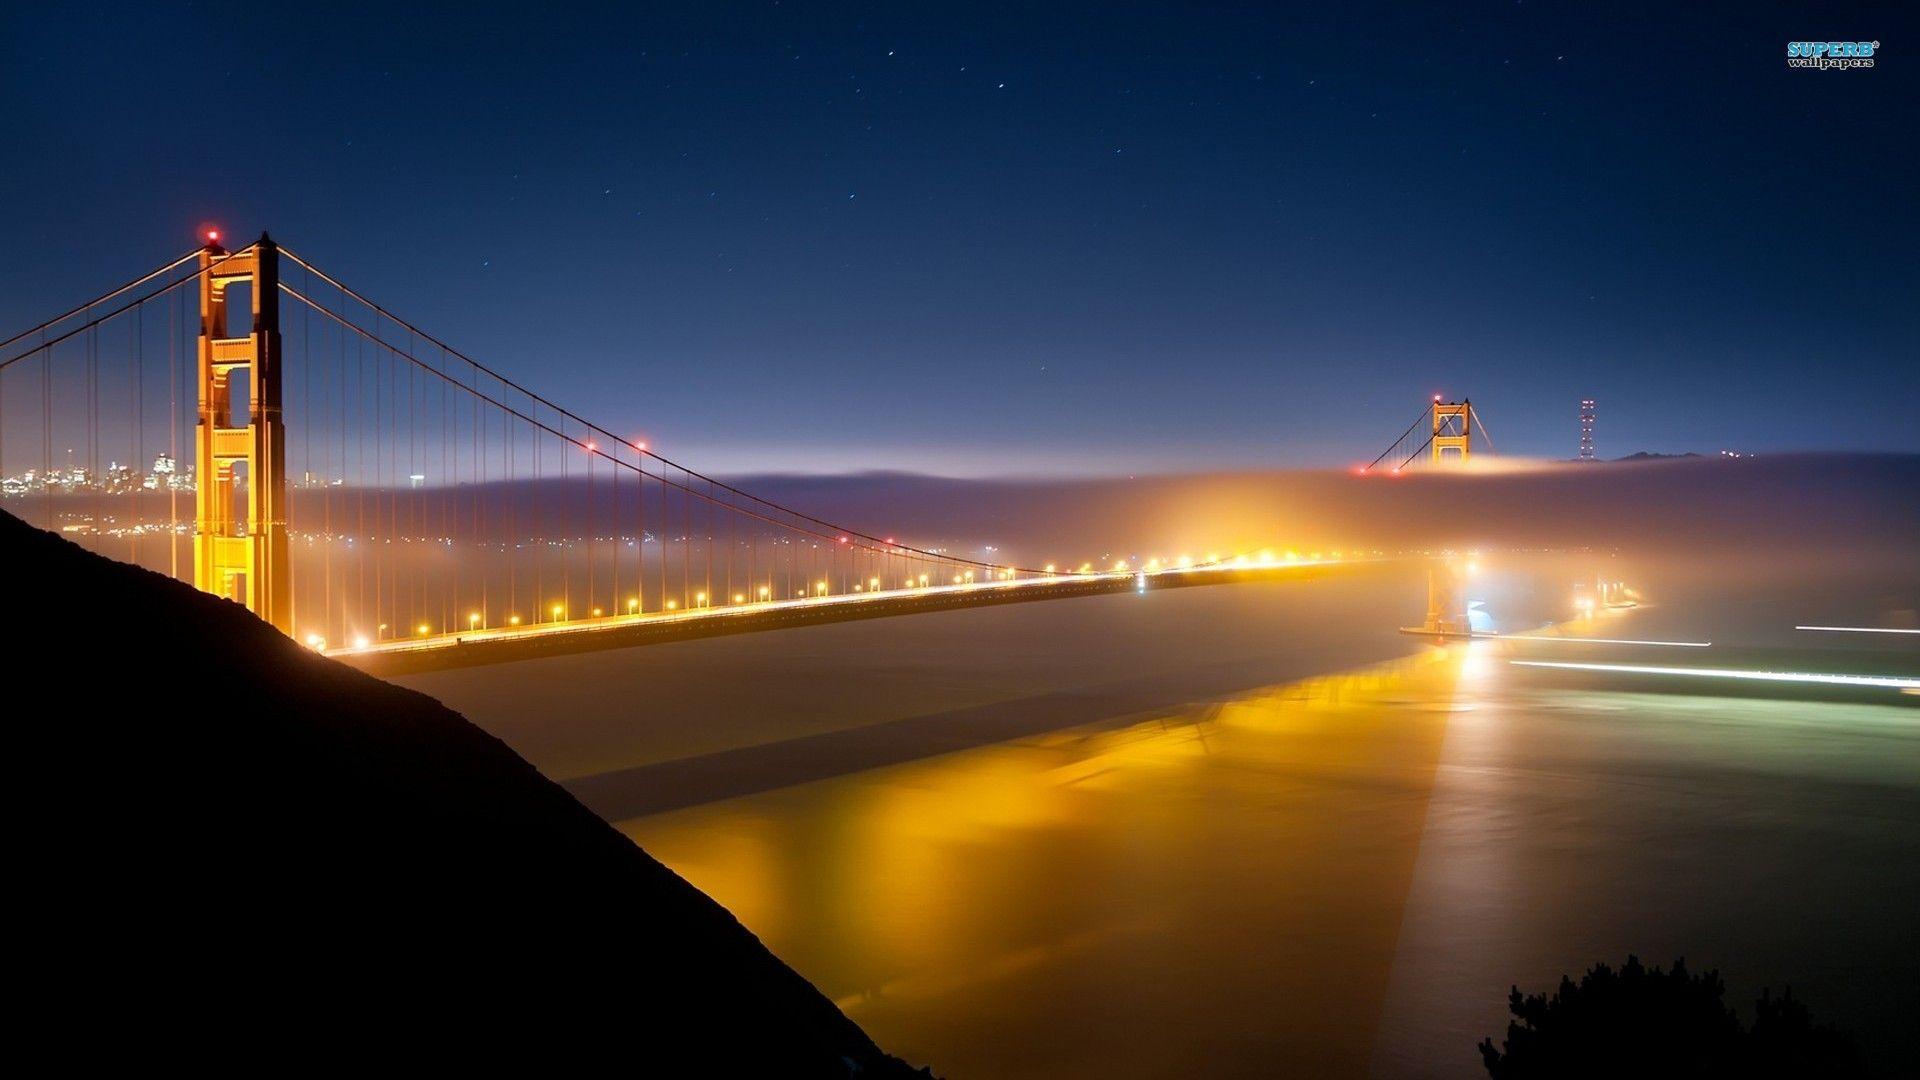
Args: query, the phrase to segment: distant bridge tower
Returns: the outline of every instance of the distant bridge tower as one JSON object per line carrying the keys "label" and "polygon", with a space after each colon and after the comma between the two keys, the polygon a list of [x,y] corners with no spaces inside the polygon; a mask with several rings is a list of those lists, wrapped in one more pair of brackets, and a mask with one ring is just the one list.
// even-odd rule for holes
{"label": "distant bridge tower", "polygon": [[[198,342],[198,422],[196,434],[196,525],[193,539],[195,583],[202,590],[242,603],[258,616],[286,633],[292,633],[291,589],[286,530],[285,440],[282,415],[278,248],[264,233],[257,244],[232,255],[211,242],[199,255],[201,326]],[[239,336],[228,336],[228,289],[237,284],[250,286],[251,329]],[[236,467],[244,468],[246,492],[244,517],[236,513]],[[236,377],[243,380],[244,400],[235,400]]]}
{"label": "distant bridge tower", "polygon": [[1474,637],[1461,575],[1466,571],[1452,558],[1434,561],[1428,568],[1427,595],[1427,610],[1421,625],[1400,628],[1402,634],[1443,639],[1454,638],[1464,639]]}
{"label": "distant bridge tower", "polygon": [[1470,456],[1473,423],[1470,399],[1457,402],[1443,402],[1436,396],[1432,405],[1432,421],[1431,460],[1436,464],[1441,464],[1450,452],[1456,452],[1459,460],[1465,462]]}
{"label": "distant bridge tower", "polygon": [[1590,461],[1594,460],[1594,451],[1593,434],[1595,421],[1596,401],[1590,397],[1580,401],[1580,433],[1579,460]]}
{"label": "distant bridge tower", "polygon": [[1402,629],[1404,633],[1444,638],[1453,637],[1466,638],[1472,635],[1461,579],[1462,569],[1450,559],[1428,567],[1428,608],[1421,627]]}

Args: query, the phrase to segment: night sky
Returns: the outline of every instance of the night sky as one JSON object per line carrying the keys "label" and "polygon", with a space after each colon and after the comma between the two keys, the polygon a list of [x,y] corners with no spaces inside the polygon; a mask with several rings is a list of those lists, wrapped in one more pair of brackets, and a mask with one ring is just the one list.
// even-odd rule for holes
{"label": "night sky", "polygon": [[[187,249],[204,222],[245,237],[263,230],[429,330],[600,422],[711,470],[906,470],[1011,475],[1339,465],[1371,459],[1435,393],[1472,396],[1503,453],[1570,457],[1579,397],[1599,398],[1599,452],[1836,449],[1919,451],[1920,331],[1920,37],[1910,7],[1854,12],[1766,4],[1606,23],[1592,5],[1490,4],[1300,12],[1134,6],[834,5],[784,2],[570,15],[551,5],[419,7],[9,4],[0,16],[0,195],[10,234],[0,275],[0,330],[10,333]],[[1874,71],[1790,71],[1784,45],[1798,38],[1883,41]]]}

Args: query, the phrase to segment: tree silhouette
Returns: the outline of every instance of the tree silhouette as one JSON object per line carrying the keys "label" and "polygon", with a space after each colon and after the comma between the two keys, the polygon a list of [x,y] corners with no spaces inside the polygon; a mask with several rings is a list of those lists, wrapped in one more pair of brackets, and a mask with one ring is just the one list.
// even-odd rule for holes
{"label": "tree silhouette", "polygon": [[1790,989],[1778,998],[1763,990],[1752,1029],[1746,1029],[1724,999],[1725,985],[1715,970],[1695,976],[1677,959],[1669,971],[1646,967],[1632,954],[1619,970],[1598,963],[1576,983],[1564,976],[1553,995],[1526,995],[1512,987],[1508,1007],[1514,1018],[1499,1049],[1489,1037],[1478,1045],[1486,1070],[1494,1080],[1635,1076],[1742,1077],[1789,1077],[1859,1076],[1863,1072],[1851,1040],[1834,1029],[1814,1024],[1806,1007],[1792,998]]}

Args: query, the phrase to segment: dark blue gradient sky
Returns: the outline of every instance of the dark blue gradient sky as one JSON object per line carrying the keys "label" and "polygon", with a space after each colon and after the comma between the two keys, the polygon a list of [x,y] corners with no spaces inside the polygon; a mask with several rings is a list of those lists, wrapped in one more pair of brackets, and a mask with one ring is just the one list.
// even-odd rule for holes
{"label": "dark blue gradient sky", "polygon": [[[1435,392],[1473,396],[1502,452],[1570,457],[1579,396],[1600,399],[1600,452],[1920,448],[1920,199],[1913,10],[1752,6],[1602,19],[1594,5],[1343,6],[1336,16],[1257,7],[846,5],[785,2],[588,13],[553,6],[9,5],[0,17],[0,195],[10,235],[0,276],[0,327],[18,328],[186,248],[198,223],[274,236],[396,310],[580,412],[712,470],[910,468],[952,474],[1044,474],[1348,463],[1373,457]],[[1788,70],[1784,44],[1800,37],[1882,40],[1880,67],[1851,73]]]}

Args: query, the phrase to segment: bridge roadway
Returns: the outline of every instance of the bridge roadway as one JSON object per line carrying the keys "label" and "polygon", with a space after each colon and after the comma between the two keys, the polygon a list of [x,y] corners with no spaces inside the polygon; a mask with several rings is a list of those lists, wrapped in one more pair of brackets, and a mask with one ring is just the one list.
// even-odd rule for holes
{"label": "bridge roadway", "polygon": [[357,648],[328,648],[326,654],[375,675],[390,676],[717,636],[973,607],[1204,585],[1312,579],[1333,570],[1380,560],[1351,559],[1237,564],[1144,572],[1111,572],[834,595],[667,612],[611,616],[384,641]]}

